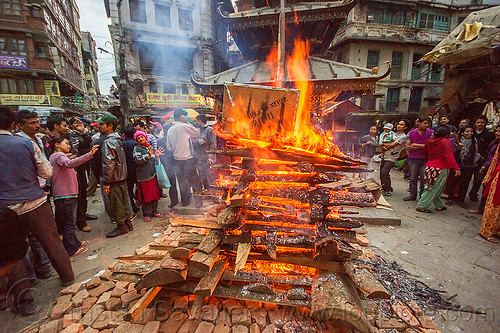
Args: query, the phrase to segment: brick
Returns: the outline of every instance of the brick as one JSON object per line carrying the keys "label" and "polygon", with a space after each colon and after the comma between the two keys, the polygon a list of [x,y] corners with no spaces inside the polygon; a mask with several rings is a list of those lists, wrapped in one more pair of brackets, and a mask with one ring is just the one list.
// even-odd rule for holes
{"label": "brick", "polygon": [[53,320],[55,321],[50,321],[47,323],[40,326],[39,333],[58,333],[61,331],[62,325],[62,320]]}
{"label": "brick", "polygon": [[109,322],[108,327],[111,328],[115,328],[119,326],[124,320],[124,316],[126,315],[126,312],[122,310],[118,310],[120,311],[110,311],[112,312],[112,316],[110,321]]}
{"label": "brick", "polygon": [[72,324],[80,322],[80,321],[82,317],[82,312],[80,308],[76,309],[74,309],[74,310],[68,313],[63,316],[63,328],[65,328],[71,325]]}
{"label": "brick", "polygon": [[226,310],[221,310],[223,311],[220,311],[216,321],[216,324],[223,324],[230,327],[232,326],[231,319],[231,317]]}
{"label": "brick", "polygon": [[267,311],[263,308],[259,308],[261,309],[256,309],[252,311],[252,317],[254,321],[258,324],[261,329],[265,328],[268,324],[268,318],[267,320],[268,315]]}
{"label": "brick", "polygon": [[56,300],[57,303],[70,302],[72,298],[72,295],[71,294],[67,294],[65,295],[59,296]]}
{"label": "brick", "polygon": [[249,333],[261,333],[261,331],[259,325],[256,323],[252,323],[254,324],[250,325],[249,329]]}
{"label": "brick", "polygon": [[97,301],[98,300],[97,297],[89,297],[84,299],[83,298],[82,307],[82,314],[85,315],[89,312],[89,311],[94,305]]}
{"label": "brick", "polygon": [[135,321],[132,322],[140,324],[145,324],[151,321],[155,321],[156,311],[156,309],[154,308],[145,308],[140,315]]}
{"label": "brick", "polygon": [[114,313],[111,311],[104,311],[99,314],[99,315],[91,325],[91,327],[96,329],[101,330],[108,328],[110,328],[108,326],[113,317]]}
{"label": "brick", "polygon": [[424,314],[423,310],[422,310],[414,300],[413,300],[408,303],[408,304],[410,308],[411,308],[415,315],[419,316]]}
{"label": "brick", "polygon": [[155,320],[162,322],[167,321],[170,316],[172,313],[172,308],[170,300],[168,299],[159,298],[155,303],[156,309],[156,316]]}
{"label": "brick", "polygon": [[432,318],[426,315],[422,314],[423,315],[417,315],[417,317],[422,327],[426,329],[438,330],[437,326],[432,319]]}
{"label": "brick", "polygon": [[288,312],[287,311],[286,313],[284,309],[280,309],[276,311],[269,311],[268,314],[269,319],[271,324],[275,325],[277,327],[281,328],[284,324],[292,319],[292,313]]}
{"label": "brick", "polygon": [[65,314],[70,310],[72,309],[74,305],[73,302],[69,301],[66,301],[62,302],[58,302],[54,307],[49,317],[50,320],[61,318]]}
{"label": "brick", "polygon": [[105,309],[109,311],[115,311],[121,308],[122,306],[122,302],[120,298],[112,297],[106,301],[105,304]]}
{"label": "brick", "polygon": [[220,307],[221,302],[219,298],[212,296],[211,296],[208,301],[209,306],[210,305],[214,305],[218,307]]}
{"label": "brick", "polygon": [[187,319],[188,315],[182,312],[178,311],[175,311],[169,318],[169,319],[162,323],[161,323],[159,332],[164,333],[168,333],[177,332]]}
{"label": "brick", "polygon": [[112,272],[111,270],[107,269],[104,273],[100,275],[100,279],[102,280],[109,281],[111,280],[111,276]]}
{"label": "brick", "polygon": [[127,289],[130,283],[131,282],[122,281],[118,281],[115,283],[115,287],[120,288]]}
{"label": "brick", "polygon": [[62,290],[61,289],[61,294],[64,295],[69,294],[73,295],[77,293],[83,288],[83,284],[81,283],[76,283],[72,285]]}
{"label": "brick", "polygon": [[104,292],[99,298],[97,302],[97,304],[103,304],[108,300],[111,298],[111,291],[106,291],[108,292]]}
{"label": "brick", "polygon": [[79,333],[83,332],[84,328],[81,322],[79,322],[71,325],[62,330],[61,333]]}
{"label": "brick", "polygon": [[263,308],[267,310],[268,311],[277,311],[278,309],[278,305],[270,303],[263,303]]}
{"label": "brick", "polygon": [[130,283],[127,287],[127,291],[129,292],[136,291],[135,287],[136,283]]}
{"label": "brick", "polygon": [[215,325],[211,323],[205,322],[201,322],[194,333],[212,333],[214,330]]}
{"label": "brick", "polygon": [[120,297],[127,292],[127,289],[122,287],[115,286],[111,293],[111,297]]}
{"label": "brick", "polygon": [[215,323],[217,319],[219,312],[217,306],[213,305],[203,305],[201,309],[201,314],[200,318],[204,321],[209,321],[207,322]]}
{"label": "brick", "polygon": [[275,325],[271,324],[267,326],[266,326],[264,330],[263,329],[262,333],[274,333],[279,331],[279,330]]}
{"label": "brick", "polygon": [[73,296],[72,300],[76,308],[82,306],[83,302],[83,300],[90,296],[89,295],[88,290],[84,289],[80,291]]}
{"label": "brick", "polygon": [[194,333],[202,321],[201,319],[189,319],[184,322],[184,323],[179,329],[177,332],[178,333]]}
{"label": "brick", "polygon": [[105,309],[103,305],[101,305],[95,304],[95,305],[91,307],[87,313],[84,316],[81,321],[85,328],[86,327],[93,325],[92,324],[104,310]]}
{"label": "brick", "polygon": [[142,333],[157,333],[159,332],[160,322],[158,321],[150,321],[145,325],[143,330]]}
{"label": "brick", "polygon": [[241,325],[237,325],[232,328],[232,333],[248,333],[249,331],[248,327],[246,326]]}
{"label": "brick", "polygon": [[95,288],[101,285],[101,281],[100,277],[92,277],[86,284],[86,288],[89,289]]}
{"label": "brick", "polygon": [[113,330],[113,333],[142,333],[143,329],[144,329],[144,325],[136,324],[134,324],[130,322],[121,322],[120,325]]}
{"label": "brick", "polygon": [[226,299],[223,303],[223,307],[230,313],[232,313],[233,310],[237,308],[242,308],[242,306],[240,302],[238,300],[234,299]]}
{"label": "brick", "polygon": [[382,316],[378,316],[376,320],[376,326],[381,329],[395,329],[399,331],[404,331],[407,327],[407,325],[402,321],[395,318],[384,317]]}
{"label": "brick", "polygon": [[245,306],[251,310],[254,309],[262,308],[262,302],[252,301],[245,301]]}
{"label": "brick", "polygon": [[229,326],[222,324],[217,324],[214,329],[214,332],[217,333],[230,333],[231,330]]}
{"label": "brick", "polygon": [[237,325],[250,326],[252,322],[251,319],[251,314],[249,310],[245,308],[236,308],[232,311],[231,315],[231,319],[232,325]]}
{"label": "brick", "polygon": [[100,285],[99,286],[92,289],[88,290],[90,296],[93,297],[100,297],[103,293],[113,289],[114,288],[114,284],[113,283],[109,281],[105,281]]}
{"label": "brick", "polygon": [[99,333],[99,331],[90,327],[88,327],[84,329],[82,333]]}
{"label": "brick", "polygon": [[187,296],[182,296],[184,297],[176,297],[174,298],[173,307],[173,312],[179,311],[183,312],[187,312],[188,304],[189,300]]}
{"label": "brick", "polygon": [[128,292],[124,294],[121,296],[122,306],[125,307],[129,306],[130,303],[135,300],[139,299],[141,296],[135,291],[133,292]]}

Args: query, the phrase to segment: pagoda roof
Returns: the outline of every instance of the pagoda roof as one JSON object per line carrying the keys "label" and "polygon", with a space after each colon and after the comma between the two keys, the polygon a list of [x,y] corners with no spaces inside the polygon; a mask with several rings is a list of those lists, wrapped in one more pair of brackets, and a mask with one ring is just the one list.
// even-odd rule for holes
{"label": "pagoda roof", "polygon": [[[286,51],[292,51],[294,40],[300,39],[309,41],[312,55],[321,55],[327,50],[336,33],[350,11],[356,4],[357,0],[348,0],[344,1],[302,2],[291,4],[287,4],[285,8],[286,36]],[[248,59],[264,58],[270,52],[278,38],[278,29],[280,13],[280,7],[267,6],[233,13],[224,12],[219,6],[219,13],[222,19],[226,23],[231,34],[243,55]]]}
{"label": "pagoda roof", "polygon": [[[385,73],[380,75],[369,69],[323,59],[316,57],[309,57],[309,74],[308,81],[314,84],[316,89],[352,91],[367,91],[374,90],[377,81],[387,76],[391,72],[389,67]],[[195,78],[193,75],[192,82],[203,89],[208,89],[212,92],[223,88],[225,82],[246,84],[265,85],[271,86],[275,84],[275,72],[272,64],[263,60],[255,60],[248,63],[205,78]],[[293,81],[285,77],[285,82],[284,86],[293,86]],[[285,63],[285,73],[287,72]]]}

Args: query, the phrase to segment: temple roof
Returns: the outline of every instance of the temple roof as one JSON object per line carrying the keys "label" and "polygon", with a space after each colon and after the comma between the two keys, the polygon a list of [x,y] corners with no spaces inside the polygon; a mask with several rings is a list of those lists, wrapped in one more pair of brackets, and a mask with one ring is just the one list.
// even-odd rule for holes
{"label": "temple roof", "polygon": [[[373,90],[377,81],[387,76],[390,71],[389,67],[386,72],[380,75],[369,69],[364,68],[327,60],[316,57],[309,57],[309,76],[308,81],[314,84],[318,88],[357,91],[364,91]],[[255,60],[248,63],[205,78],[192,78],[193,82],[200,87],[209,89],[212,91],[222,87],[227,82],[247,84],[266,85],[274,85],[274,76],[275,72],[272,68],[272,64],[262,60]],[[293,82],[285,77],[285,86]],[[285,63],[285,73],[287,72]]]}
{"label": "temple roof", "polygon": [[[356,0],[347,0],[345,1],[307,2],[301,2],[293,4],[287,4],[285,8],[286,34],[286,51],[293,50],[294,39],[309,40],[312,55],[321,55],[327,50],[337,31],[349,12],[356,5]],[[247,59],[265,58],[273,47],[278,38],[278,29],[280,12],[279,7],[268,6],[232,13],[224,12],[219,6],[219,13],[227,25],[230,32],[240,50]]]}

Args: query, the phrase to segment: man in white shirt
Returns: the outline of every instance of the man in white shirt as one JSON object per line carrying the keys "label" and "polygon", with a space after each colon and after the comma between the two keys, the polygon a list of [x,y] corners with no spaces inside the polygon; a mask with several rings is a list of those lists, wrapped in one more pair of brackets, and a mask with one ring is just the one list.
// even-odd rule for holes
{"label": "man in white shirt", "polygon": [[[175,121],[167,134],[167,140],[166,142],[167,150],[171,152],[173,156],[173,164],[175,175],[179,184],[181,196],[181,206],[188,206],[190,203],[190,187],[195,193],[201,190],[201,182],[196,169],[196,162],[193,156],[191,140],[196,138],[200,133],[198,129],[189,123],[186,117],[187,113],[184,109],[176,109],[173,116]],[[202,203],[195,195],[196,206],[200,207]]]}

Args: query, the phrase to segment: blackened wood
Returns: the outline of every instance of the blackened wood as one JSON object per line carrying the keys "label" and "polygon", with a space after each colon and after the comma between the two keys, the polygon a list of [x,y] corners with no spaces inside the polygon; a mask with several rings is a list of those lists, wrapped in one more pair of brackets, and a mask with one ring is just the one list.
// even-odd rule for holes
{"label": "blackened wood", "polygon": [[209,272],[213,266],[218,255],[220,251],[220,247],[216,247],[211,253],[207,254],[203,252],[199,251],[193,254],[193,255],[189,261],[189,266],[193,268],[194,269],[206,272]]}
{"label": "blackened wood", "polygon": [[213,229],[209,231],[209,232],[204,238],[201,242],[199,246],[198,245],[197,250],[203,252],[207,254],[211,253],[219,244],[223,239],[225,235],[224,231],[219,229]]}
{"label": "blackened wood", "polygon": [[275,231],[268,231],[266,234],[266,246],[267,252],[271,258],[275,259],[276,261],[276,256],[277,236],[277,232]]}
{"label": "blackened wood", "polygon": [[220,255],[219,256],[208,274],[204,274],[194,291],[195,294],[201,296],[206,297],[211,296],[218,283],[228,264],[228,257]]}
{"label": "blackened wood", "polygon": [[362,263],[353,261],[345,261],[344,265],[346,272],[351,278],[358,289],[367,297],[373,299],[390,299],[390,295],[383,285],[378,281]]}
{"label": "blackened wood", "polygon": [[183,270],[187,268],[187,262],[184,260],[178,259],[171,257],[171,254],[167,254],[159,263],[161,268],[169,268],[179,270]]}
{"label": "blackened wood", "polygon": [[135,286],[137,290],[141,290],[143,288],[150,288],[152,287],[168,285],[168,284],[185,280],[187,276],[187,269],[183,270],[167,269],[158,268],[143,276],[142,278]]}
{"label": "blackened wood", "polygon": [[224,229],[228,229],[232,225],[236,224],[240,215],[242,210],[240,208],[226,207],[220,211],[217,217],[216,221],[219,226],[219,228]]}

